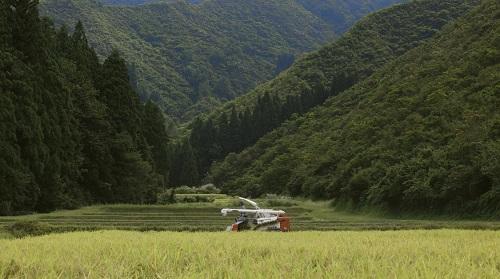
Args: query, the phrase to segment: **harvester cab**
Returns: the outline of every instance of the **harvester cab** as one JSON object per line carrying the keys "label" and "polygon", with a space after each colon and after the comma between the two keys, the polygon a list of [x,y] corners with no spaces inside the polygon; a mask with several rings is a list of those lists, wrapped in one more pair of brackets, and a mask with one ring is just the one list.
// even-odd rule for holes
{"label": "harvester cab", "polygon": [[[241,207],[239,209],[229,208],[225,208],[221,209],[221,214],[226,217],[228,213],[236,212],[240,214],[235,218],[235,222],[231,225],[227,227],[227,231],[257,230],[264,231],[279,231],[286,232],[290,230],[290,219],[283,210],[265,209],[261,209],[255,201],[239,197]],[[244,204],[245,202],[251,205],[255,209],[247,209]]]}

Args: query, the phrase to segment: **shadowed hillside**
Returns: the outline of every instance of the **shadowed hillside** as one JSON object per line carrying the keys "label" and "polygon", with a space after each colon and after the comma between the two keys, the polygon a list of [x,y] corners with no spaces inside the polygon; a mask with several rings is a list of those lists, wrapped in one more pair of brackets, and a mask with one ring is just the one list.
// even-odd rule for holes
{"label": "shadowed hillside", "polygon": [[500,202],[500,163],[500,116],[498,112],[500,83],[500,9],[497,1],[482,1],[481,6],[465,17],[447,26],[434,38],[385,66],[369,78],[337,96],[330,98],[324,105],[301,117],[291,120],[259,140],[257,144],[237,155],[233,154],[212,169],[212,178],[228,192],[255,196],[260,192],[286,193],[321,198],[331,198],[358,206],[374,205],[394,210],[410,210],[470,214],[498,214]]}
{"label": "shadowed hillside", "polygon": [[339,40],[298,60],[292,67],[271,81],[260,86],[254,90],[228,103],[222,108],[202,120],[198,119],[191,124],[190,142],[198,159],[199,173],[204,174],[212,162],[223,159],[228,153],[240,151],[253,144],[261,137],[275,128],[295,114],[301,114],[320,104],[328,97],[339,93],[372,74],[376,69],[430,38],[446,24],[467,12],[480,1],[449,0],[445,1],[426,0],[401,5],[373,14],[362,20]]}

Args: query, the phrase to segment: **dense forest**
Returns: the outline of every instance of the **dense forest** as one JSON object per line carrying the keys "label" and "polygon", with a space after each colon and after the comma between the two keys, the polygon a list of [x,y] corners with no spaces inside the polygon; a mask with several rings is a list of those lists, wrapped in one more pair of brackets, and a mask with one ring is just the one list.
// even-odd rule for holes
{"label": "dense forest", "polygon": [[372,76],[338,95],[330,98],[325,104],[300,117],[291,120],[259,140],[257,144],[238,154],[231,154],[222,162],[215,165],[211,171],[211,178],[227,192],[242,195],[257,196],[263,193],[278,193],[332,199],[355,207],[376,206],[395,211],[421,211],[458,214],[498,214],[500,210],[500,94],[500,8],[497,0],[486,0],[468,15],[448,25],[432,39],[384,66]]}
{"label": "dense forest", "polygon": [[[421,212],[485,215],[500,214],[500,98],[500,8],[497,0],[419,0],[391,7],[365,17],[339,38],[316,51],[296,58],[298,54],[334,37],[363,14],[398,1],[322,1],[145,1],[45,0],[44,14],[58,14],[55,21],[39,16],[38,0],[5,0],[0,3],[0,216],[35,211],[42,212],[97,203],[155,203],[159,193],[175,193],[167,188],[213,183],[225,193],[249,197],[273,194],[332,200],[353,208],[378,207],[395,212]],[[181,121],[193,118],[177,138],[169,136],[165,112]],[[239,97],[244,91],[274,75],[278,76]],[[207,114],[199,114],[222,103],[228,102]],[[81,22],[69,18],[84,15]],[[92,38],[87,40],[86,25]],[[70,28],[62,22],[73,22]]]}
{"label": "dense forest", "polygon": [[333,27],[336,34],[341,34],[345,32],[360,19],[366,15],[377,10],[388,7],[396,3],[409,2],[408,0],[397,1],[391,0],[379,0],[375,1],[365,0],[359,0],[355,1],[349,0],[295,0],[299,3],[308,11],[318,16],[328,23]]}
{"label": "dense forest", "polygon": [[165,129],[163,116],[159,108],[150,102],[143,105],[131,87],[126,63],[115,50],[100,64],[96,54],[89,46],[81,22],[76,25],[70,34],[66,28],[55,29],[50,21],[39,17],[36,0],[7,0],[0,2],[0,203],[0,215],[33,211],[47,211],[59,208],[71,208],[91,203],[126,202],[138,203],[154,201],[157,191],[165,186],[168,175],[168,166],[166,159],[168,139]]}
{"label": "dense forest", "polygon": [[397,0],[333,0],[312,2],[293,0],[233,0],[229,1],[209,0],[194,5],[183,0],[161,1],[103,1],[108,5],[96,0],[44,0],[42,4],[42,13],[52,18],[58,24],[64,23],[73,27],[76,20],[81,20],[88,31],[89,41],[100,57],[107,56],[113,48],[118,48],[130,64],[129,70],[135,78],[135,86],[143,101],[152,100],[168,115],[179,122],[191,120],[201,112],[210,111],[225,101],[245,93],[261,82],[268,80],[292,64],[295,58],[303,52],[312,50],[333,39],[358,19],[372,11],[401,1]]}
{"label": "dense forest", "polygon": [[224,107],[205,118],[197,118],[190,125],[189,141],[179,146],[186,147],[184,163],[194,160],[198,167],[196,175],[190,172],[188,182],[181,177],[179,183],[199,182],[194,178],[197,174],[200,179],[206,174],[212,162],[220,160],[232,152],[238,152],[255,143],[258,139],[274,129],[293,115],[305,113],[311,108],[320,104],[328,98],[341,92],[367,77],[378,68],[428,39],[449,22],[469,11],[478,1],[449,0],[445,1],[426,0],[401,5],[373,14],[362,20],[337,41],[300,59],[288,70],[275,79],[228,103]]}

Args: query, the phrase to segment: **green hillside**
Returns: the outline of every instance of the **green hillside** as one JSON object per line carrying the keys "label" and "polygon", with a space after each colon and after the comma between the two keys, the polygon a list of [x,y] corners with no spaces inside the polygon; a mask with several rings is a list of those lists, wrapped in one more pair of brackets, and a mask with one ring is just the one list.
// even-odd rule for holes
{"label": "green hillside", "polygon": [[401,55],[410,49],[420,44],[440,30],[444,25],[469,11],[478,1],[449,0],[445,1],[425,0],[396,6],[373,14],[362,20],[337,41],[300,59],[290,68],[276,78],[258,87],[254,90],[228,103],[222,108],[202,120],[196,120],[191,125],[190,142],[198,158],[199,173],[204,174],[212,162],[223,159],[230,152],[238,152],[255,143],[258,139],[278,126],[295,113],[300,114],[321,103],[329,96],[335,95],[367,77],[379,67]]}
{"label": "green hillside", "polygon": [[[348,1],[344,0],[328,1],[319,6],[306,6],[295,0],[222,1],[218,0],[203,1],[195,6],[184,1],[109,1],[112,5],[104,5],[94,0],[42,0],[42,13],[51,17],[58,24],[65,23],[72,27],[80,19],[88,31],[89,41],[101,57],[108,55],[113,48],[119,49],[131,65],[131,74],[137,82],[137,88],[143,100],[152,99],[172,117],[181,121],[191,119],[201,112],[209,111],[222,102],[242,94],[255,87],[258,83],[268,80],[290,65],[297,55],[316,48],[335,37],[335,33],[342,31],[354,21],[373,10],[400,1],[392,0]],[[149,2],[145,5],[133,5],[141,2]],[[131,5],[115,5],[125,3]],[[320,15],[321,11],[329,11]]]}
{"label": "green hillside", "polygon": [[305,9],[318,16],[328,23],[332,25],[336,33],[340,34],[346,31],[359,19],[372,12],[392,5],[396,3],[405,2],[410,2],[407,0],[402,1],[386,0],[371,1],[367,0],[349,1],[343,0],[297,0]]}
{"label": "green hillside", "polygon": [[316,198],[331,198],[357,206],[379,206],[394,210],[419,210],[450,213],[491,214],[500,211],[500,115],[498,109],[500,105],[500,8],[497,0],[484,0],[480,7],[456,22],[448,25],[434,38],[385,66],[369,78],[337,96],[331,98],[322,106],[303,116],[290,121],[264,137],[255,145],[239,154],[232,154],[212,169],[212,179],[228,192],[254,196],[264,192],[285,193],[310,196]]}

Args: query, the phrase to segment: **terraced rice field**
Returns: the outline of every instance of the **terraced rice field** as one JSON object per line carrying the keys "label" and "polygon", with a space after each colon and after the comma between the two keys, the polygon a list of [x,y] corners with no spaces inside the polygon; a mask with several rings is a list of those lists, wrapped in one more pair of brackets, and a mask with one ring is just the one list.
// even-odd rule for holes
{"label": "terraced rice field", "polygon": [[[212,206],[193,204],[192,207],[160,206],[131,206],[127,205],[117,206],[113,206],[91,207],[73,211],[64,211],[55,213],[13,218],[0,218],[0,226],[5,226],[11,223],[21,220],[34,220],[48,224],[54,227],[65,228],[70,228],[70,230],[111,229],[144,230],[190,231],[221,231],[233,222],[236,215],[221,216],[219,208]],[[300,208],[286,208],[287,212],[294,217],[297,227],[306,227],[314,222],[310,216],[301,216],[311,210]]]}
{"label": "terraced rice field", "polygon": [[[221,205],[210,203],[195,203],[191,204],[178,204],[162,206],[117,205],[109,206],[95,206],[69,211],[60,211],[48,214],[40,214],[16,217],[0,217],[0,228],[21,220],[33,220],[48,224],[53,231],[67,231],[111,229],[136,230],[143,231],[153,230],[160,231],[222,231],[233,222],[236,215],[221,216],[220,211]],[[382,218],[354,215],[336,212],[326,203],[298,202],[292,206],[279,206],[274,208],[284,209],[292,219],[291,229],[295,231],[316,230],[383,230],[416,229],[457,228],[466,229],[491,229],[496,230],[500,229],[500,221],[466,221],[399,219]]]}

